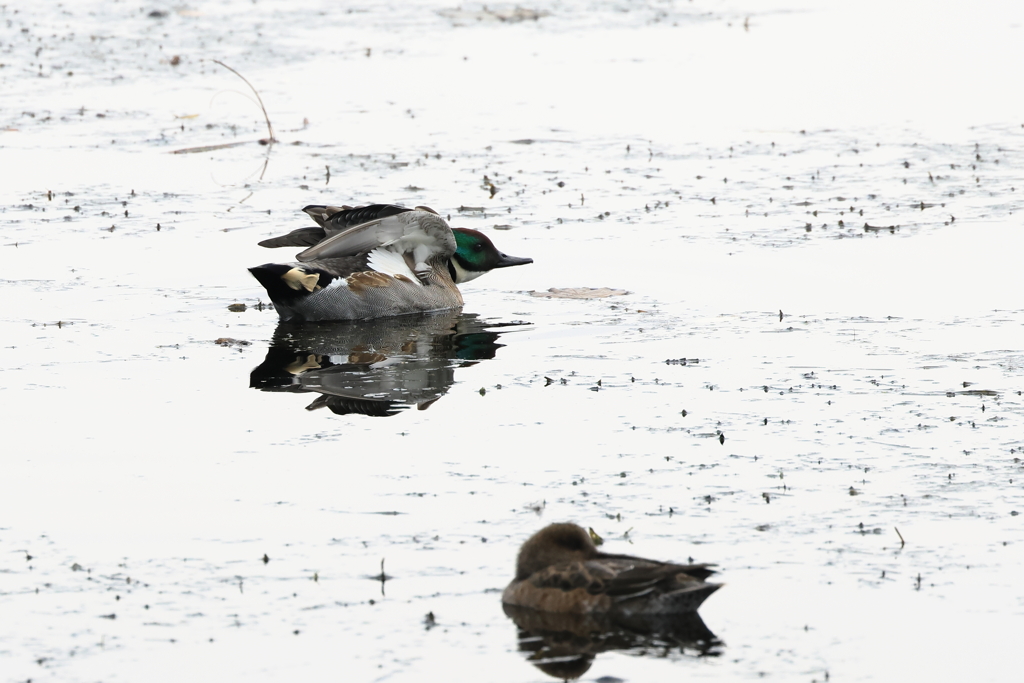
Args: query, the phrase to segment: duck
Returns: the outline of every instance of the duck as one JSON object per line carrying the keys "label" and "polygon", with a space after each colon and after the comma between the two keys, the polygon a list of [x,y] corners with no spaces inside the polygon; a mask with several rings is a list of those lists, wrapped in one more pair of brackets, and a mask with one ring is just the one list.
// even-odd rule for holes
{"label": "duck", "polygon": [[302,209],[318,226],[297,229],[288,234],[258,242],[263,248],[306,247],[293,262],[265,264],[248,269],[266,290],[283,322],[361,320],[462,308],[463,300],[458,285],[472,280],[492,270],[532,263],[532,258],[510,256],[499,251],[485,234],[469,228],[452,228],[436,211],[424,206],[410,208],[393,204],[376,204],[359,207],[312,205]]}
{"label": "duck", "polygon": [[518,554],[515,577],[502,593],[502,601],[506,607],[526,608],[542,612],[582,615],[600,615],[623,619],[662,617],[693,612],[722,585],[703,581],[716,572],[711,564],[676,564],[627,555],[605,553],[598,551],[589,533],[575,523],[554,523],[538,531],[523,544]]}

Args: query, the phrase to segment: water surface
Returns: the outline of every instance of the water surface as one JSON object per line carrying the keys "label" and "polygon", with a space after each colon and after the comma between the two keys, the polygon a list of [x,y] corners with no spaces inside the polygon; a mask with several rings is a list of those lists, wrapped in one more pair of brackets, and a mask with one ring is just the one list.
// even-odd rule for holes
{"label": "water surface", "polygon": [[[1013,71],[1022,61],[1021,8],[1008,2],[943,13],[924,3],[552,2],[523,7],[429,2],[349,5],[258,1],[172,6],[84,3],[0,7],[2,210],[4,476],[0,485],[0,650],[5,680],[337,680],[541,680],[498,601],[521,541],[549,521],[572,520],[601,532],[613,552],[719,563],[724,586],[700,609],[716,647],[643,648],[598,654],[584,679],[1007,680],[1018,667],[1024,596],[1016,580],[1022,556],[1024,377],[1019,290],[1021,123]],[[303,225],[302,205],[372,201],[426,204],[535,264],[491,274],[464,287],[466,317],[436,328],[325,342],[282,331],[245,268],[275,258],[255,242]],[[320,395],[261,368],[282,350],[340,368],[369,345],[388,360],[376,376],[351,366],[345,379],[405,390],[380,416],[307,407]],[[534,297],[552,287],[612,287],[630,294],[593,300]],[[267,146],[265,120],[245,83],[212,60],[237,68],[260,92],[279,144]],[[427,392],[413,394],[400,368],[411,366]]]}

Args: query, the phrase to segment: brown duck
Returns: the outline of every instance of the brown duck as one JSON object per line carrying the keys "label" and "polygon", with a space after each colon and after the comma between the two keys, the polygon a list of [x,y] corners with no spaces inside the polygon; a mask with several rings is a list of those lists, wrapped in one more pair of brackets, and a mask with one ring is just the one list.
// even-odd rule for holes
{"label": "brown duck", "polygon": [[504,604],[548,612],[579,614],[604,614],[621,617],[661,616],[695,611],[721,584],[703,582],[715,571],[707,564],[683,565],[598,551],[587,531],[572,523],[555,523],[542,529],[525,542],[519,552],[515,579],[504,590],[502,600]]}

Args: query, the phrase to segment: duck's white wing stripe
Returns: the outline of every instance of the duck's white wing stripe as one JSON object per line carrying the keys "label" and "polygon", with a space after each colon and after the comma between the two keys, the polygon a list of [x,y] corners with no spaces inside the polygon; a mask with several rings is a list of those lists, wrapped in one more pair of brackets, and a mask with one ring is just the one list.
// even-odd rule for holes
{"label": "duck's white wing stripe", "polygon": [[420,285],[422,284],[418,278],[409,267],[403,255],[397,253],[385,248],[378,248],[371,251],[367,258],[367,262],[369,267],[378,272],[384,273],[392,276],[401,275],[415,283]]}

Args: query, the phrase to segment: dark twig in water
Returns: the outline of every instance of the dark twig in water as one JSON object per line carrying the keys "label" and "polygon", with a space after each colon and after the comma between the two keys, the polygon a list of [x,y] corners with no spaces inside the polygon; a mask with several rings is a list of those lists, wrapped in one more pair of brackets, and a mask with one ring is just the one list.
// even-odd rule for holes
{"label": "dark twig in water", "polygon": [[277,142],[273,130],[269,117],[261,98],[258,92],[252,84],[241,74],[233,68],[218,60],[211,60],[215,63],[229,70],[243,80],[250,88],[253,92],[260,106],[264,116],[268,130],[269,136],[265,144],[271,144]]}
{"label": "dark twig in water", "polygon": [[250,143],[243,141],[241,142],[236,142],[196,147],[174,150],[170,153],[176,154],[199,153],[234,147]]}
{"label": "dark twig in water", "polygon": [[381,592],[382,596],[385,595],[385,587],[386,581],[391,578],[385,573],[384,568],[384,564],[385,558],[382,558],[381,563],[381,571],[379,575],[370,577],[372,579],[381,583]]}
{"label": "dark twig in water", "polygon": [[903,538],[898,529],[899,528],[893,527],[901,541],[901,549],[905,546],[905,542]]}
{"label": "dark twig in water", "polygon": [[[269,146],[277,142],[267,111],[258,92],[250,82],[235,69],[218,60],[211,60],[215,63],[227,69],[236,75],[248,85],[254,94],[264,116],[268,131],[269,137],[258,141],[262,145],[268,146],[268,152],[259,177],[262,181],[269,162]],[[233,142],[220,144],[195,147],[173,150],[172,154],[201,153],[248,144],[244,142]]]}

